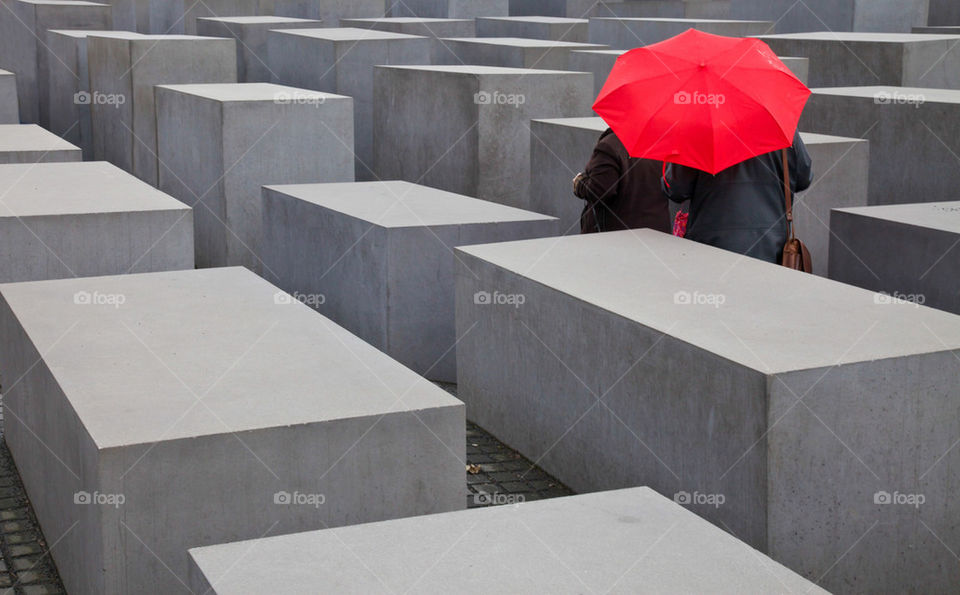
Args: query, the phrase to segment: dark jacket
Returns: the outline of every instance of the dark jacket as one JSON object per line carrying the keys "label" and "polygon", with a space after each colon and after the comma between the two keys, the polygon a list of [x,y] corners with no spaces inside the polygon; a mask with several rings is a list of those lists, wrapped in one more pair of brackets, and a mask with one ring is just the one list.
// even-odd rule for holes
{"label": "dark jacket", "polygon": [[[668,165],[663,183],[665,193],[675,202],[691,201],[686,238],[692,240],[778,264],[787,238],[787,228],[781,151],[775,151],[748,160],[713,175],[690,167],[672,164]],[[811,160],[798,132],[788,153],[791,185],[794,192],[807,189],[812,181]]]}
{"label": "dark jacket", "polygon": [[581,217],[581,232],[611,231],[640,228],[650,228],[669,233],[671,229],[668,201],[661,189],[662,162],[631,158],[624,146],[611,129],[607,129],[601,136],[583,173],[574,185],[574,194],[587,202]]}

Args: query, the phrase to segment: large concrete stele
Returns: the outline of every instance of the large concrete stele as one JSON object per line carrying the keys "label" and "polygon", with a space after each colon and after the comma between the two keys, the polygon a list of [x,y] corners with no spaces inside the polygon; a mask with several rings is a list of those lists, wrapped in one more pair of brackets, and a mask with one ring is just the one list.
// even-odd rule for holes
{"label": "large concrete stele", "polygon": [[406,182],[393,181],[346,184],[315,184],[265,187],[264,192],[264,276],[295,295],[324,295],[312,304],[323,314],[425,377],[442,382],[456,382],[453,247],[557,235],[557,219]]}
{"label": "large concrete stele", "polygon": [[[792,0],[730,0],[729,18],[749,18],[776,21],[778,34],[828,30],[840,32],[858,31],[867,32],[886,32],[909,33],[912,26],[926,25],[930,0],[806,0],[799,2]],[[949,2],[953,0],[939,0]]]}
{"label": "large concrete stele", "polygon": [[74,162],[82,160],[82,154],[80,149],[56,135],[35,124],[0,124],[0,164],[26,164],[46,162]]}
{"label": "large concrete stele", "polygon": [[745,21],[718,19],[654,18],[619,18],[599,17],[590,19],[589,30],[589,42],[599,44],[605,44],[615,49],[631,49],[659,42],[678,35],[691,28],[714,34],[735,37],[755,36],[773,32],[774,23],[767,21]]}
{"label": "large concrete stele", "polygon": [[323,182],[350,182],[354,181],[353,136],[353,100],[347,97],[265,83],[235,84],[163,85],[156,88],[157,120],[159,130],[158,155],[162,164],[158,187],[195,208],[197,266],[202,267],[243,265],[259,273],[262,269],[260,250],[262,231],[261,186],[268,184]]}
{"label": "large concrete stele", "polygon": [[447,63],[454,65],[464,64],[514,68],[534,68],[552,70],[570,70],[569,61],[571,52],[575,50],[601,50],[609,48],[602,45],[550,40],[509,37],[479,37],[475,38],[448,39],[442,40],[452,53],[447,58]]}
{"label": "large concrete stele", "polygon": [[146,35],[134,38],[101,37],[93,35],[87,38],[87,52],[91,94],[99,94],[105,100],[91,102],[95,159],[109,161],[153,185],[158,185],[157,134],[157,120],[153,86],[162,84],[237,83],[237,59],[234,39],[173,35]]}
{"label": "large concrete stele", "polygon": [[355,118],[356,176],[360,181],[377,179],[374,173],[373,96],[374,66],[386,64],[429,64],[433,55],[434,41],[430,38],[366,29],[343,28],[273,31],[268,34],[269,56],[273,82],[349,96],[354,99]]}
{"label": "large concrete stele", "polygon": [[448,38],[474,37],[476,33],[475,19],[430,18],[414,17],[387,17],[372,19],[341,19],[341,26],[350,28],[369,29],[394,33],[421,36],[431,38],[432,48],[430,64],[444,64],[456,59],[450,47],[444,40]]}
{"label": "large concrete stele", "polygon": [[134,0],[149,3],[149,32],[156,34],[198,34],[197,21],[201,18],[220,17],[275,16],[299,18],[324,21],[324,26],[339,27],[340,18],[374,18],[386,16],[386,7],[390,0],[206,0],[199,2],[192,0]]}
{"label": "large concrete stele", "polygon": [[395,17],[448,18],[470,19],[482,16],[505,16],[509,14],[509,0],[386,0],[390,7],[390,16]]}
{"label": "large concrete stele", "polygon": [[[473,329],[458,342],[458,391],[470,418],[577,492],[643,485],[690,504],[695,512],[829,590],[841,592],[949,592],[960,580],[960,569],[951,551],[960,547],[960,503],[954,496],[960,453],[954,448],[960,429],[960,317],[933,309],[878,300],[875,293],[650,230],[628,231],[458,248],[457,332]],[[475,295],[525,296],[521,307],[476,303]]]}
{"label": "large concrete stele", "polygon": [[559,17],[542,16],[520,17],[481,17],[476,19],[477,37],[512,37],[529,38],[584,43],[588,43],[588,20]]}
{"label": "large concrete stele", "polygon": [[4,207],[0,212],[0,283],[186,269],[194,267],[193,218],[189,207],[105,162],[62,162],[54,163],[0,165],[0,190]]}
{"label": "large concrete stele", "polygon": [[464,470],[465,419],[462,403],[244,268],[225,268],[0,285],[0,373],[16,385],[4,383],[5,437],[44,534],[60,537],[51,553],[68,592],[77,594],[188,593],[188,548],[244,539],[462,509],[465,501]]}
{"label": "large concrete stele", "polygon": [[730,0],[606,0],[600,2],[593,0],[510,0],[510,15],[515,16],[551,16],[581,18],[598,17],[646,17],[716,19],[729,18]]}
{"label": "large concrete stele", "polygon": [[528,200],[530,179],[530,120],[536,118],[591,116],[593,82],[590,73],[471,66],[392,67],[376,68],[374,125],[378,174],[381,179],[401,179],[524,209]]}
{"label": "large concrete stele", "polygon": [[268,47],[268,31],[274,30],[316,28],[322,25],[322,21],[278,16],[237,16],[233,17],[198,17],[196,26],[197,34],[202,36],[234,38],[237,42],[238,82],[270,82],[272,76],[269,68]]}
{"label": "large concrete stele", "polygon": [[[573,594],[585,592],[734,594],[776,592],[826,594],[822,589],[651,490],[643,487],[493,507],[205,547],[190,550],[191,586],[196,592],[224,595],[267,591],[280,594],[314,592],[372,593],[376,592],[487,593],[491,584],[508,585],[511,592]],[[489,544],[483,552],[484,568],[471,571],[477,560],[477,544]],[[283,581],[277,581],[277,569],[283,569]]]}
{"label": "large concrete stele", "polygon": [[13,124],[20,123],[19,108],[19,102],[17,92],[16,75],[12,72],[0,69],[0,124]]}
{"label": "large concrete stele", "polygon": [[891,301],[897,299],[929,306],[960,314],[960,261],[955,252],[960,242],[960,202],[943,202],[840,209],[832,211],[830,221],[832,236],[830,267],[830,277],[835,280],[884,293],[880,299]]}

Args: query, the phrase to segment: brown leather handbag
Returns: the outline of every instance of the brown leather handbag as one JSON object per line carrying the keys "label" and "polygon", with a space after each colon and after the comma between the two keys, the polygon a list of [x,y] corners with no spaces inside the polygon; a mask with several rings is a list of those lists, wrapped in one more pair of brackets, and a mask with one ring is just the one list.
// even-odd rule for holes
{"label": "brown leather handbag", "polygon": [[786,216],[788,228],[788,239],[783,249],[781,264],[787,268],[812,274],[812,262],[810,254],[807,248],[795,235],[793,216],[793,209],[787,148],[782,150],[784,180]]}

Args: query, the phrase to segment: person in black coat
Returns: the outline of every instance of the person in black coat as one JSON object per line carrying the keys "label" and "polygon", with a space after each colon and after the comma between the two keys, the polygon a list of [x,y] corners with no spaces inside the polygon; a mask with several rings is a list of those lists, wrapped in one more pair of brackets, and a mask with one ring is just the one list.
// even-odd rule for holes
{"label": "person in black coat", "polygon": [[[686,166],[669,163],[662,181],[664,193],[675,202],[691,201],[686,237],[695,241],[774,263],[779,263],[788,234],[783,177],[782,152],[778,150],[741,162],[714,175]],[[807,189],[813,180],[811,159],[797,131],[792,148],[788,152],[791,187],[795,193]]]}

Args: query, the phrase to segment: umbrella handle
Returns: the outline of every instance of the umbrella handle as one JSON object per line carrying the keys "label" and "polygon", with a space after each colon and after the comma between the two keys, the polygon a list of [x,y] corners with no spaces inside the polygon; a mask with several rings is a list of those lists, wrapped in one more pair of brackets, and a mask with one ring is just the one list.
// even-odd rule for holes
{"label": "umbrella handle", "polygon": [[789,238],[791,240],[795,239],[795,235],[793,221],[793,215],[792,194],[791,190],[787,148],[782,149],[783,177],[784,181],[786,216]]}

